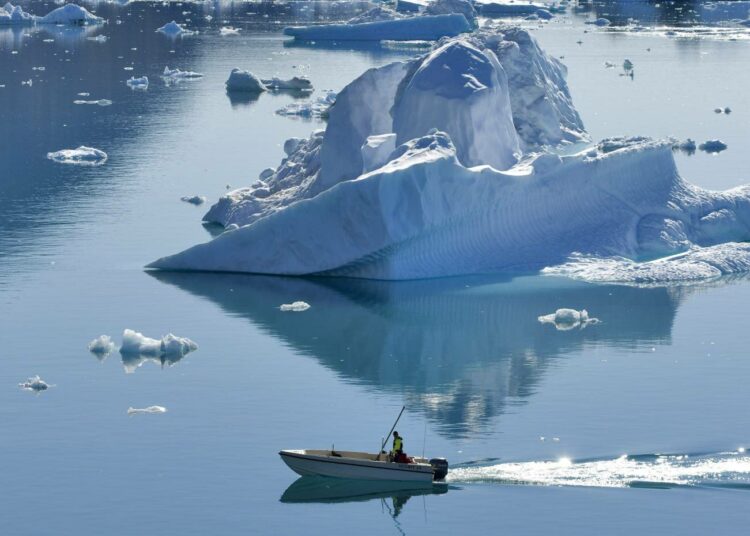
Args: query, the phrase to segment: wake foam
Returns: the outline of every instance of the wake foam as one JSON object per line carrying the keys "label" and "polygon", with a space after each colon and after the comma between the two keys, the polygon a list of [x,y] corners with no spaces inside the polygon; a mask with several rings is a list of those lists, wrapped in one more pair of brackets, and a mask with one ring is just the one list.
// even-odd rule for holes
{"label": "wake foam", "polygon": [[447,477],[448,483],[461,483],[484,482],[511,485],[604,487],[613,488],[636,487],[664,488],[685,486],[694,487],[718,487],[744,489],[750,490],[750,457],[743,448],[736,451],[704,454],[668,454],[624,455],[619,458],[575,461],[565,458],[555,461],[539,461],[508,463],[489,465],[469,465],[451,469]]}

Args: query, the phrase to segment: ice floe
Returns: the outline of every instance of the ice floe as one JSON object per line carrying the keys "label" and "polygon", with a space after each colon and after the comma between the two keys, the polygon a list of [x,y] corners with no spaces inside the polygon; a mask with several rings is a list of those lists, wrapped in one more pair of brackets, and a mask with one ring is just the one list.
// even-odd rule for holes
{"label": "ice floe", "polygon": [[278,308],[282,311],[287,312],[303,312],[309,309],[311,305],[303,301],[296,301],[289,304],[283,304]]}
{"label": "ice floe", "polygon": [[353,40],[357,41],[406,40],[436,40],[446,36],[454,36],[471,31],[472,27],[470,22],[460,13],[442,15],[419,16],[353,24],[336,24],[294,27],[288,27],[284,29],[284,34],[300,40],[335,40],[340,41]]}
{"label": "ice floe", "polygon": [[561,308],[550,314],[539,316],[538,321],[543,324],[553,324],[558,331],[566,331],[574,329],[583,329],[589,325],[598,323],[600,321],[596,318],[590,317],[588,313],[585,309],[579,311],[574,309],[566,308]]}
{"label": "ice floe", "polygon": [[713,154],[721,152],[727,149],[729,147],[725,143],[720,140],[716,139],[714,140],[708,140],[702,143],[698,147],[699,149],[708,153],[713,153]]}
{"label": "ice floe", "polygon": [[261,80],[251,72],[234,68],[231,72],[229,77],[225,84],[227,92],[236,92],[259,93],[266,91],[267,89]]}
{"label": "ice floe", "polygon": [[28,378],[26,381],[18,384],[21,389],[29,391],[38,392],[44,391],[48,389],[53,386],[41,379],[39,375]]}
{"label": "ice floe", "polygon": [[167,409],[162,406],[155,405],[144,408],[139,408],[129,407],[127,411],[127,415],[144,414],[159,414],[166,413]]}
{"label": "ice floe", "polygon": [[194,195],[192,196],[185,196],[181,197],[181,201],[198,206],[198,205],[202,205],[207,200],[205,196]]}
{"label": "ice floe", "polygon": [[185,36],[192,35],[198,33],[197,31],[193,31],[186,28],[179,24],[174,20],[157,29],[156,32],[162,33],[169,36]]}
{"label": "ice floe", "polygon": [[20,5],[14,5],[9,2],[2,6],[0,6],[0,26],[9,25],[31,25],[35,23],[36,17],[33,15],[24,11]]}
{"label": "ice floe", "polygon": [[491,16],[525,16],[535,14],[541,10],[547,10],[548,6],[546,4],[534,2],[528,2],[521,0],[490,0],[486,1],[479,1],[475,4],[482,15]]}
{"label": "ice floe", "polygon": [[109,156],[103,150],[85,146],[80,146],[75,149],[64,149],[59,151],[47,153],[47,158],[55,162],[66,164],[88,166],[96,166],[104,164]]}
{"label": "ice floe", "polygon": [[97,356],[100,360],[106,358],[117,347],[109,335],[102,335],[88,343],[88,351]]}
{"label": "ice floe", "polygon": [[289,79],[281,79],[277,77],[274,77],[270,79],[261,79],[262,84],[269,90],[282,90],[305,91],[313,91],[313,86],[309,79],[303,76],[298,77],[296,76]]}
{"label": "ice floe", "polygon": [[140,77],[136,78],[134,76],[126,81],[126,85],[127,85],[132,89],[147,89],[149,85],[149,80],[147,76]]}
{"label": "ice floe", "polygon": [[326,91],[323,95],[311,100],[300,102],[293,102],[276,111],[277,114],[284,116],[293,116],[305,118],[323,118],[327,117],[330,108],[335,102],[337,93],[333,91]]}
{"label": "ice floe", "polygon": [[178,69],[180,68],[171,69],[166,65],[161,76],[165,81],[174,82],[186,80],[196,80],[205,76],[201,73],[190,71],[185,71]]}
{"label": "ice floe", "polygon": [[46,15],[37,20],[39,24],[58,24],[81,25],[102,24],[104,19],[94,15],[86,9],[76,4],[67,4],[55,9]]}
{"label": "ice floe", "polygon": [[198,349],[198,347],[196,343],[187,338],[178,337],[170,333],[160,339],[155,339],[144,336],[143,334],[133,330],[125,329],[122,338],[122,344],[120,348],[120,353],[124,356],[130,355],[154,357],[182,357],[187,354]]}
{"label": "ice floe", "polygon": [[239,34],[241,30],[240,28],[228,27],[224,27],[220,28],[220,35],[225,36],[234,36],[239,35]]}

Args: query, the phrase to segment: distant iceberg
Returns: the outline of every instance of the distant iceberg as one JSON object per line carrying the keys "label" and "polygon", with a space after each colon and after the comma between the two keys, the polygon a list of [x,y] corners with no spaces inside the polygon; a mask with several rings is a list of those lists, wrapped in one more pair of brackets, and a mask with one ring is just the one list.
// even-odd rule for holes
{"label": "distant iceberg", "polygon": [[[632,263],[679,254],[727,257],[727,262],[709,263],[703,273],[742,271],[750,268],[739,242],[750,240],[750,186],[714,193],[686,183],[676,169],[672,150],[673,140],[652,140],[646,137],[606,139],[595,146],[560,152],[555,147],[589,139],[566,89],[564,66],[544,53],[528,32],[511,27],[443,41],[423,57],[368,70],[339,93],[325,131],[316,131],[306,140],[295,139],[281,165],[250,187],[230,192],[211,208],[205,218],[234,228],[211,241],[150,264],[151,268],[298,275],[314,274],[398,280],[493,272],[524,272],[566,266],[579,259],[624,259]],[[737,262],[730,262],[729,250],[736,252]],[[692,264],[705,267],[705,257]]]}
{"label": "distant iceberg", "polygon": [[36,17],[33,15],[24,11],[20,5],[14,5],[9,2],[2,6],[0,6],[0,26],[11,25],[31,25],[35,23]]}
{"label": "distant iceberg", "polygon": [[67,4],[57,8],[38,20],[39,24],[61,24],[80,25],[101,24],[105,20],[94,15],[84,8],[75,4]]}
{"label": "distant iceberg", "polygon": [[198,33],[197,31],[188,30],[188,29],[177,23],[174,20],[157,29],[156,32],[162,33],[166,35],[174,37],[177,36],[185,36],[192,35]]}

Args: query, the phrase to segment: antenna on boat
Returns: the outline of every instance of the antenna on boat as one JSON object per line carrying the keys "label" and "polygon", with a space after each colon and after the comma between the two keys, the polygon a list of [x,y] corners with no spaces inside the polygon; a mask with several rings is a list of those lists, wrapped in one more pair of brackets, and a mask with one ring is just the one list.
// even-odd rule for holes
{"label": "antenna on boat", "polygon": [[381,447],[378,453],[379,458],[380,454],[383,450],[388,439],[389,438],[390,438],[392,433],[401,417],[405,409],[405,406],[402,406],[401,410],[398,416],[386,437],[383,441],[381,445]]}
{"label": "antenna on boat", "polygon": [[427,422],[425,418],[423,437],[423,443],[422,458],[424,458],[426,442]]}

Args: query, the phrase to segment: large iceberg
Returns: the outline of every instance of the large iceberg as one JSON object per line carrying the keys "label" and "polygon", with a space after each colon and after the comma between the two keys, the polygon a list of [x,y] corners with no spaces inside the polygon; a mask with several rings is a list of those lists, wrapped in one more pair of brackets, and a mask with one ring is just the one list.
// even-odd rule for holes
{"label": "large iceberg", "polygon": [[[380,279],[412,279],[498,271],[534,271],[555,266],[570,266],[571,259],[624,259],[633,264],[670,255],[721,250],[725,257],[748,248],[733,243],[750,240],[750,187],[712,193],[684,182],[675,167],[670,140],[659,141],[641,137],[609,139],[563,156],[554,146],[587,139],[566,87],[564,67],[544,53],[526,31],[506,28],[443,41],[422,58],[369,70],[342,90],[331,109],[327,129],[285,145],[287,156],[276,170],[266,171],[252,187],[230,192],[211,208],[205,219],[223,224],[228,230],[214,240],[152,263],[152,268],[299,275],[317,274]],[[711,264],[719,271],[737,271],[750,267],[750,255],[741,255],[738,261]]]}
{"label": "large iceberg", "polygon": [[0,26],[7,25],[29,25],[34,24],[36,17],[24,11],[20,5],[14,5],[9,2],[2,6],[0,6]]}
{"label": "large iceberg", "polygon": [[76,4],[67,4],[55,9],[37,21],[41,24],[61,24],[80,25],[101,24],[105,20],[94,15],[86,9]]}

